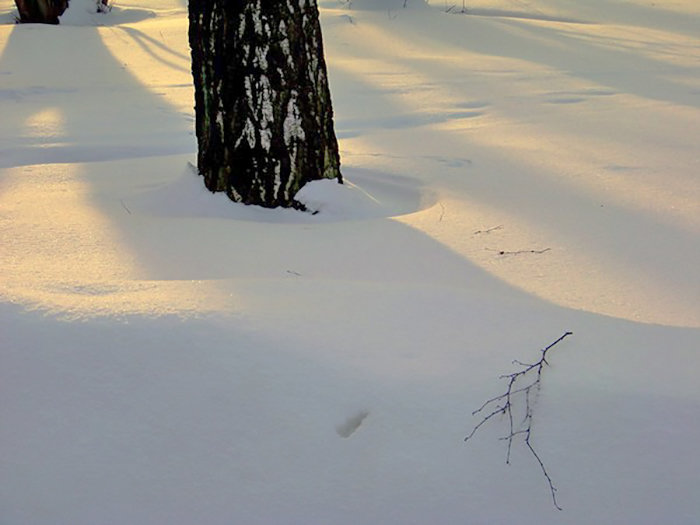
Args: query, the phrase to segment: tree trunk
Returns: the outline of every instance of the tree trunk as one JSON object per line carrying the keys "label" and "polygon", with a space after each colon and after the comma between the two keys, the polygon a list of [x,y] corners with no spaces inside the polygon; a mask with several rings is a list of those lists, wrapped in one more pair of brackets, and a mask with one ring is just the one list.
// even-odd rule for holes
{"label": "tree trunk", "polygon": [[190,28],[189,33],[195,89],[196,131],[199,146],[198,169],[209,190],[225,192],[234,201],[271,207],[295,205],[294,196],[305,183],[324,178],[342,180],[323,50],[317,0],[189,0]]}
{"label": "tree trunk", "polygon": [[59,18],[68,7],[69,0],[14,0],[19,12],[21,23],[38,23],[59,24]]}

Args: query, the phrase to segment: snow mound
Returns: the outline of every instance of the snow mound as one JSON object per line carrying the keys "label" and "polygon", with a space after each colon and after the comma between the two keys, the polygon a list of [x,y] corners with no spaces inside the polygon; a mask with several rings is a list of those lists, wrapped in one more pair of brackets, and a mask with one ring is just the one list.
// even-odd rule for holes
{"label": "snow mound", "polygon": [[414,179],[375,173],[368,170],[349,169],[343,185],[331,180],[316,181],[308,184],[300,190],[296,197],[311,210],[318,213],[322,218],[328,221],[351,220],[400,216],[416,212],[430,207],[435,204],[436,198],[433,192],[427,189]]}
{"label": "snow mound", "polygon": [[224,218],[243,221],[280,223],[335,222],[372,219],[405,215],[431,207],[437,201],[434,193],[412,178],[395,176],[368,170],[345,169],[345,184],[340,184],[333,180],[323,180],[310,183],[303,187],[296,196],[297,200],[305,205],[310,213],[287,209],[266,209],[259,207],[234,204],[222,193],[213,194],[206,189],[201,179],[196,174],[192,165],[169,180],[153,185],[128,203],[129,208],[134,212],[152,216]]}
{"label": "snow mound", "polygon": [[117,25],[131,23],[135,23],[156,16],[154,12],[146,9],[111,7],[105,12],[98,12],[97,3],[93,0],[73,0],[70,4],[70,6],[60,18],[60,25],[79,26],[94,26]]}

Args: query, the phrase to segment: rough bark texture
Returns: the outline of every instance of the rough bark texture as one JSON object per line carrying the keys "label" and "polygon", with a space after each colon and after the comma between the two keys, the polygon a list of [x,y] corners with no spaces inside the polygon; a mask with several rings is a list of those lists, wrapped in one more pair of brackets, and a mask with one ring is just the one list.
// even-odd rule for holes
{"label": "rough bark texture", "polygon": [[195,87],[196,129],[199,149],[198,169],[210,191],[225,191],[232,200],[269,207],[294,205],[294,195],[307,182],[323,178],[341,179],[337,141],[333,127],[333,119],[316,0],[189,0],[190,28],[189,34]]}
{"label": "rough bark texture", "polygon": [[19,13],[21,23],[38,23],[59,24],[59,15],[62,15],[68,6],[68,0],[14,0]]}

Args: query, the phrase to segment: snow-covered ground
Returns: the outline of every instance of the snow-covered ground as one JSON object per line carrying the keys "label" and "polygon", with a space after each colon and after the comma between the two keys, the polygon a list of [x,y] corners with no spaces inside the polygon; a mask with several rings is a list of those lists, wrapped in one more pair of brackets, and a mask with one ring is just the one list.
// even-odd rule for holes
{"label": "snow-covered ground", "polygon": [[[695,0],[469,0],[463,14],[461,1],[378,0],[320,1],[346,185],[313,183],[299,197],[321,213],[250,209],[206,192],[189,164],[196,161],[185,0],[119,0],[110,15],[89,14],[90,0],[74,0],[60,27],[13,25],[13,2],[0,0],[0,285],[0,521],[3,525],[282,524],[696,524],[700,518],[700,275],[700,4]],[[495,419],[466,444],[463,439],[480,420],[470,412],[507,387],[498,376],[518,369],[512,360],[537,361],[539,350],[569,330],[575,333],[551,350],[533,415],[532,441],[557,489],[558,512],[536,459],[519,440],[505,466],[507,420]]]}

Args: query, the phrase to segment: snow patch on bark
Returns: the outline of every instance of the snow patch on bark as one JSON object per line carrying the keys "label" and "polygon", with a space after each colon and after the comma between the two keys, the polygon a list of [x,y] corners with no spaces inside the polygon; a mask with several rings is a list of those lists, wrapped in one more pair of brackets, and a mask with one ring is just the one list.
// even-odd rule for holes
{"label": "snow patch on bark", "polygon": [[302,125],[302,118],[297,103],[297,92],[293,90],[287,107],[287,114],[283,124],[284,140],[285,144],[289,147],[293,145],[293,141],[305,141],[305,134]]}
{"label": "snow patch on bark", "polygon": [[259,89],[258,110],[260,130],[260,144],[265,151],[270,151],[272,134],[271,128],[274,122],[274,114],[272,100],[272,89],[268,77],[264,75],[260,77]]}

